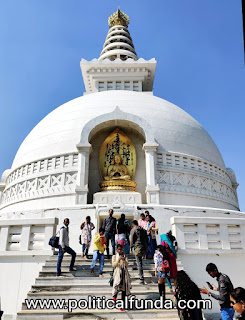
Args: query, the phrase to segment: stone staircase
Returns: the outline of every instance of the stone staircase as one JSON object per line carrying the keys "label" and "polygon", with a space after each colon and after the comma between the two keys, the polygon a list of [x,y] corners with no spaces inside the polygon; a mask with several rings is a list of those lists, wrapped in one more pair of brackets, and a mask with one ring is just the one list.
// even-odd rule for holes
{"label": "stone staircase", "polygon": [[[88,299],[88,296],[103,297],[110,300],[112,297],[112,288],[108,283],[112,269],[111,260],[105,259],[104,272],[104,278],[98,278],[98,264],[95,268],[95,274],[90,273],[91,256],[89,260],[87,260],[77,257],[75,266],[77,270],[73,272],[69,272],[70,256],[65,254],[62,264],[62,275],[56,278],[56,269],[57,255],[52,256],[47,260],[43,268],[27,296],[27,301],[39,299],[43,301],[44,299],[51,300],[63,299],[67,305],[69,299],[75,299],[78,301],[82,299]],[[149,309],[139,310],[131,310],[121,311],[117,309],[81,309],[77,307],[70,312],[65,308],[60,309],[53,306],[48,310],[47,307],[41,308],[40,305],[35,309],[28,309],[25,301],[22,305],[22,309],[17,315],[17,320],[31,320],[52,319],[56,320],[71,319],[71,320],[84,319],[117,320],[124,319],[179,319],[176,310]],[[134,260],[134,256],[129,256],[129,272],[131,277],[132,285],[131,293],[136,296],[136,299],[150,299],[154,300],[159,299],[157,280],[154,276],[154,264],[152,260],[143,260],[145,285],[139,284],[138,270],[133,270]],[[166,299],[172,299],[173,294],[169,292],[166,284]],[[181,262],[177,260],[178,270],[184,269]],[[118,299],[122,298],[119,293]]]}

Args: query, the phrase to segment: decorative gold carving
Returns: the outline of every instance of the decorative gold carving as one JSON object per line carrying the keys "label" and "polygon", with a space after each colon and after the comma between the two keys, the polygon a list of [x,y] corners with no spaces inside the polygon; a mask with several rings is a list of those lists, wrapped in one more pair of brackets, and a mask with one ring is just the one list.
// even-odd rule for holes
{"label": "decorative gold carving", "polygon": [[102,181],[100,184],[100,189],[101,191],[114,190],[123,190],[136,191],[136,182],[132,181],[114,180],[110,180],[112,181]]}
{"label": "decorative gold carving", "polygon": [[129,16],[127,15],[119,9],[116,12],[111,15],[108,19],[108,24],[110,27],[110,28],[116,25],[121,25],[127,27],[129,24]]}
{"label": "decorative gold carving", "polygon": [[131,190],[135,191],[136,183],[131,179],[134,177],[136,168],[136,153],[134,145],[131,141],[120,129],[117,129],[108,136],[104,142],[101,147],[100,154],[100,168],[101,174],[103,181],[100,183],[101,191],[108,190]]}

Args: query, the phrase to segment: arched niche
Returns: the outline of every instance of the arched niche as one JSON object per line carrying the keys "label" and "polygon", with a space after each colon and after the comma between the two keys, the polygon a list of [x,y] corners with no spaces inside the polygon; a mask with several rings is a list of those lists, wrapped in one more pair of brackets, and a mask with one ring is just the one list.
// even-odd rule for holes
{"label": "arched niche", "polygon": [[88,184],[89,191],[88,194],[88,203],[93,203],[93,194],[100,191],[99,183],[100,183],[102,179],[100,173],[99,162],[100,148],[104,141],[114,130],[118,128],[126,134],[135,146],[137,162],[136,167],[136,172],[134,178],[137,184],[137,191],[141,193],[143,203],[146,203],[146,195],[145,197],[146,184],[145,154],[143,147],[145,139],[141,131],[132,123],[125,120],[113,120],[104,123],[91,134],[89,142],[92,147],[92,151],[90,155],[89,165]]}
{"label": "arched niche", "polygon": [[[78,171],[76,193],[76,204],[84,204],[91,203],[93,194],[100,190],[98,185],[101,179],[99,172],[99,150],[102,143],[109,134],[118,127],[128,135],[133,143],[137,146],[138,158],[142,160],[138,164],[136,171],[135,181],[138,183],[138,190],[142,195],[144,200],[146,195],[146,203],[159,203],[159,188],[156,182],[155,157],[158,145],[155,141],[151,125],[143,119],[133,114],[123,112],[118,106],[113,112],[101,115],[89,121],[82,130],[80,142],[76,145],[79,152],[78,165]],[[143,147],[143,151],[139,149]],[[94,150],[92,153],[92,146]]]}

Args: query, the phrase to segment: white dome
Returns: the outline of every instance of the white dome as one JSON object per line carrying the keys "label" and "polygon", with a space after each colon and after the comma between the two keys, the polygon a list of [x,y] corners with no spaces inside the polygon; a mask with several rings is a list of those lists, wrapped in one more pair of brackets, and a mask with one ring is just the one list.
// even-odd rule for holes
{"label": "white dome", "polygon": [[81,131],[88,121],[98,116],[114,111],[117,106],[124,112],[132,114],[142,118],[151,125],[156,142],[159,144],[159,151],[175,152],[198,157],[217,165],[225,169],[225,166],[221,155],[217,147],[208,133],[199,123],[183,110],[176,106],[162,99],[146,93],[141,93],[130,91],[107,91],[97,93],[89,94],[70,101],[59,107],[45,117],[30,133],[23,142],[16,155],[12,166],[12,170],[31,162],[41,159],[67,153],[77,152],[76,144],[80,142]]}
{"label": "white dome", "polygon": [[[120,128],[133,139],[137,150],[137,163],[135,179],[137,190],[142,195],[142,203],[151,203],[146,198],[150,191],[148,181],[154,185],[159,195],[159,204],[180,205],[237,209],[239,206],[236,192],[237,184],[232,184],[231,177],[227,172],[220,152],[207,132],[200,124],[184,111],[178,107],[149,93],[130,91],[113,90],[88,94],[68,102],[56,109],[48,115],[31,131],[18,150],[10,172],[6,180],[6,187],[2,193],[1,208],[8,210],[24,210],[28,208],[47,208],[57,206],[57,200],[61,207],[70,206],[80,203],[93,203],[93,195],[99,191],[99,184],[101,180],[98,161],[100,146],[106,138],[116,127]],[[90,155],[88,167],[83,167],[83,160],[85,156],[80,153],[81,148],[89,148],[89,142],[92,146],[93,151]],[[150,165],[142,148],[148,148],[158,148]],[[84,189],[79,189],[79,183],[84,183]],[[79,192],[84,192],[80,198]],[[149,175],[150,167],[153,171]]]}

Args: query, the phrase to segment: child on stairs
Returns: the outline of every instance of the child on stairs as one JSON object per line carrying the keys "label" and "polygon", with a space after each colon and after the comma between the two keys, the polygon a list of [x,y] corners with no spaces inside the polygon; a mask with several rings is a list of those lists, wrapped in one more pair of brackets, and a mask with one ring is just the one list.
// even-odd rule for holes
{"label": "child on stairs", "polygon": [[100,228],[98,233],[95,236],[94,241],[93,258],[90,269],[91,274],[94,274],[94,268],[97,261],[99,258],[99,277],[103,277],[104,258],[104,252],[106,248],[104,232],[105,231],[104,228]]}
{"label": "child on stairs", "polygon": [[169,279],[170,275],[170,267],[169,263],[167,259],[167,255],[166,248],[162,245],[158,245],[156,248],[156,250],[154,255],[155,271],[155,275],[157,279],[158,277],[158,285],[160,297],[162,296],[163,298],[164,301],[165,299],[165,283],[166,279]]}

